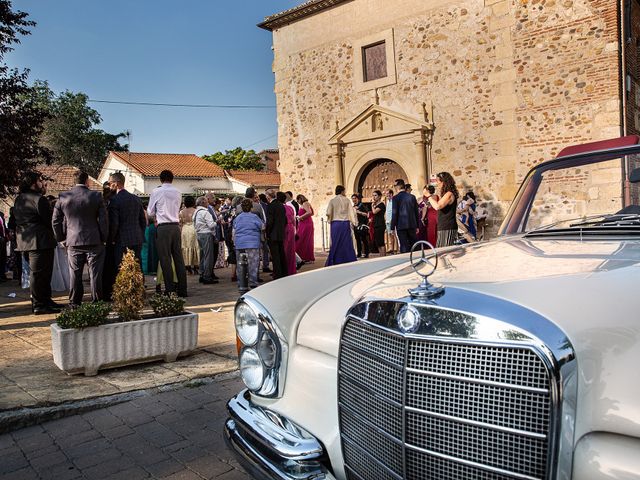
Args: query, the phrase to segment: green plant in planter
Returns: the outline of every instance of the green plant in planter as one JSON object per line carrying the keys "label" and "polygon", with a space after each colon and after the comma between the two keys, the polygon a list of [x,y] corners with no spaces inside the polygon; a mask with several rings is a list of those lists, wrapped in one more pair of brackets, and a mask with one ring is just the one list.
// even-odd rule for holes
{"label": "green plant in planter", "polygon": [[155,294],[150,298],[149,302],[156,316],[161,317],[168,317],[182,314],[184,311],[185,300],[179,297],[173,292],[168,295]]}
{"label": "green plant in planter", "polygon": [[123,257],[122,261],[113,289],[112,299],[114,311],[118,313],[123,321],[128,321],[140,319],[142,311],[144,307],[145,297],[144,278],[137,260],[132,250],[128,249]]}
{"label": "green plant in planter", "polygon": [[83,328],[97,326],[109,323],[108,316],[112,307],[108,303],[101,301],[85,303],[74,309],[65,309],[56,317],[56,321],[62,329]]}

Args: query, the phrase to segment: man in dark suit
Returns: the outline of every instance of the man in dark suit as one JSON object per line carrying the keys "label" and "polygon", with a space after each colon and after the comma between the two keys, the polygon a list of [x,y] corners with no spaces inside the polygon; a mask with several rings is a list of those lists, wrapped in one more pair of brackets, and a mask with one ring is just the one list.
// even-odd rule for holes
{"label": "man in dark suit", "polygon": [[88,185],[89,176],[86,172],[78,171],[75,175],[76,185],[69,191],[61,193],[54,209],[52,224],[56,238],[59,242],[64,242],[66,247],[70,270],[70,304],[77,307],[81,304],[84,292],[82,278],[85,263],[88,263],[91,288],[92,301],[102,300],[102,274],[105,251],[105,245],[108,235],[108,222],[106,209],[100,192],[89,190]]}
{"label": "man in dark suit", "polygon": [[286,213],[284,203],[286,200],[286,195],[282,192],[276,192],[272,189],[268,189],[266,193],[267,197],[270,202],[266,213],[266,234],[271,254],[274,273],[274,278],[277,279],[286,276],[288,271],[285,257],[284,246],[285,228],[287,224]]}
{"label": "man in dark suit", "polygon": [[144,240],[144,234],[147,224],[146,218],[141,200],[136,196],[130,193],[124,188],[125,178],[121,172],[111,174],[109,179],[111,191],[115,193],[111,198],[108,207],[109,229],[108,244],[114,246],[114,253],[116,269],[119,269],[123,256],[127,248],[132,250],[140,263],[141,261],[141,251]]}
{"label": "man in dark suit", "polygon": [[60,305],[54,302],[51,297],[51,280],[54,262],[54,252],[57,245],[51,225],[51,219],[52,215],[50,203],[43,195],[45,186],[41,175],[36,172],[30,172],[25,176],[20,187],[20,194],[16,197],[13,211],[16,227],[16,241],[17,251],[28,253],[30,269],[30,289],[33,312],[37,315],[55,313],[59,312]]}
{"label": "man in dark suit", "polygon": [[391,229],[396,230],[400,245],[400,253],[404,253],[409,252],[411,248],[416,241],[419,225],[419,210],[416,198],[412,194],[405,192],[405,183],[403,179],[397,179],[395,182],[396,195],[392,198],[392,212]]}

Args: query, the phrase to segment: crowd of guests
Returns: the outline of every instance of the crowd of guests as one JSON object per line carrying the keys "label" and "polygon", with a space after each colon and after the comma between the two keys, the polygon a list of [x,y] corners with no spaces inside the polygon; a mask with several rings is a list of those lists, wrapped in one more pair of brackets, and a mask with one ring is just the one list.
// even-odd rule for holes
{"label": "crowd of guests", "polygon": [[[263,282],[260,273],[267,273],[277,278],[295,274],[304,264],[315,261],[314,244],[313,209],[304,195],[298,195],[294,200],[292,192],[278,192],[271,189],[259,195],[253,187],[247,188],[244,196],[229,196],[221,200],[212,193],[195,198],[191,196],[184,197],[181,207],[173,216],[167,216],[166,206],[169,201],[178,206],[179,193],[171,186],[170,171],[161,173],[162,185],[153,191],[147,209],[149,224],[145,237],[147,274],[153,274],[153,261],[148,260],[155,254],[159,259],[157,275],[165,285],[165,291],[171,291],[171,286],[177,284],[177,295],[186,296],[186,275],[199,275],[199,282],[205,284],[214,284],[220,281],[214,270],[229,266],[231,270],[231,281],[240,283],[236,268],[240,254],[247,254],[249,287],[254,288]],[[148,231],[155,227],[155,236]],[[162,246],[161,238],[169,244]]]}
{"label": "crowd of guests", "polygon": [[[5,281],[7,267],[30,288],[33,312],[37,314],[57,312],[62,306],[52,301],[52,291],[68,290],[70,307],[80,306],[84,292],[82,277],[87,266],[92,300],[110,300],[117,273],[125,251],[132,249],[145,274],[157,276],[156,291],[187,297],[187,275],[198,275],[201,284],[219,283],[216,268],[231,267],[231,281],[240,283],[235,269],[241,254],[247,254],[249,288],[255,288],[262,282],[261,273],[271,274],[275,279],[295,274],[305,263],[315,262],[313,208],[305,196],[271,189],[260,195],[250,186],[244,194],[221,199],[210,193],[196,198],[182,195],[173,185],[173,173],[166,169],[160,175],[161,185],[154,189],[147,204],[125,189],[125,175],[115,171],[105,183],[102,194],[89,189],[87,173],[77,172],[75,186],[57,198],[46,196],[46,181],[38,172],[29,173],[23,180],[8,222],[0,212],[0,281]],[[338,185],[326,211],[330,225],[331,245],[326,266],[350,262],[376,252],[380,255],[408,252],[417,240],[425,240],[439,248],[459,242],[472,242],[482,237],[486,212],[477,206],[475,194],[470,191],[461,197],[452,176],[446,171],[436,175],[435,185],[426,185],[419,200],[413,195],[411,186],[402,179],[395,180],[393,191],[375,190],[367,203],[358,192],[347,198],[345,187]],[[7,257],[6,242],[10,242],[13,254]]]}
{"label": "crowd of guests", "polygon": [[22,182],[8,221],[0,213],[0,253],[0,281],[7,281],[6,270],[13,270],[13,278],[23,278],[22,286],[30,289],[33,313],[38,314],[57,313],[64,306],[52,301],[52,291],[69,290],[69,307],[79,307],[84,296],[83,273],[88,270],[91,300],[110,300],[118,271],[126,249],[132,250],[145,274],[156,275],[156,290],[187,297],[187,275],[198,275],[201,284],[219,283],[215,268],[231,266],[231,281],[237,282],[236,265],[240,254],[247,253],[250,287],[255,287],[263,281],[259,273],[270,273],[275,279],[294,274],[306,263],[315,261],[314,244],[313,209],[305,196],[271,190],[259,195],[251,186],[243,196],[232,196],[220,199],[211,193],[200,197],[184,196],[173,185],[173,173],[166,169],[160,175],[161,185],[154,189],[147,204],[125,189],[125,175],[116,171],[105,184],[102,193],[89,189],[89,174],[77,171],[74,187],[56,197],[46,197],[46,179],[37,172],[28,173]]}
{"label": "crowd of guests", "polygon": [[470,190],[461,199],[452,175],[446,171],[436,174],[435,185],[426,185],[419,200],[411,193],[413,188],[402,179],[394,181],[394,189],[383,193],[379,190],[375,190],[368,205],[364,203],[361,193],[351,194],[351,202],[347,199],[345,187],[339,184],[335,190],[335,197],[328,203],[327,216],[330,224],[331,246],[326,266],[354,261],[358,258],[368,258],[373,248],[382,256],[389,254],[408,252],[417,240],[424,240],[436,247],[444,247],[466,242],[474,242],[482,238],[487,215],[485,210],[477,206],[475,194]]}

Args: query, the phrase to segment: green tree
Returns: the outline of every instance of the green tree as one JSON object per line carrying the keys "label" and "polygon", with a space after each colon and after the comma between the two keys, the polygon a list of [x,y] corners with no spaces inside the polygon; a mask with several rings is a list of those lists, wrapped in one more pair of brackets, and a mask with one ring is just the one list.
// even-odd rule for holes
{"label": "green tree", "polygon": [[51,91],[47,82],[37,81],[34,85],[40,104],[45,105],[49,113],[49,117],[46,121],[41,139],[42,145],[51,152],[54,161],[60,164],[76,166],[94,176],[98,175],[109,150],[124,151],[128,150],[128,145],[122,145],[119,140],[127,135],[124,133],[112,134],[95,127],[102,121],[99,113],[87,104],[88,98],[86,94],[66,91],[57,96]]}
{"label": "green tree", "polygon": [[13,45],[21,43],[19,36],[30,34],[29,28],[35,26],[35,22],[27,19],[28,14],[20,11],[13,11],[11,1],[7,0],[0,0],[0,157],[2,164],[0,171],[0,199],[15,193],[17,185],[26,172],[33,169],[39,161],[50,161],[49,153],[38,142],[49,111],[39,103],[35,90],[27,84],[28,70],[9,69],[4,60],[4,56],[13,49]]}
{"label": "green tree", "polygon": [[254,150],[245,150],[240,147],[237,147],[232,150],[226,150],[225,153],[217,152],[211,155],[204,155],[202,158],[218,165],[226,170],[263,170],[264,166],[259,157]]}

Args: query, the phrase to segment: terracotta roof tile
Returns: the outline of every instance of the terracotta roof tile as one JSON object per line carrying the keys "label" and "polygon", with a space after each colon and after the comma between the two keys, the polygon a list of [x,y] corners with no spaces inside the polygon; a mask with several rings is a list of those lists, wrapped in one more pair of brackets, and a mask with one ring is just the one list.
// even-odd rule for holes
{"label": "terracotta roof tile", "polygon": [[166,169],[171,170],[175,177],[217,177],[226,178],[223,169],[214,163],[209,162],[194,154],[175,154],[153,153],[123,152],[115,152],[113,151],[109,153],[129,165],[144,176],[158,177],[161,171]]}
{"label": "terracotta roof tile", "polygon": [[[37,170],[50,180],[47,181],[47,194],[54,195],[55,196],[61,192],[67,191],[75,185],[74,175],[79,170],[77,167],[66,165],[39,165]],[[89,188],[98,191],[102,191],[102,186],[94,177],[89,177]]]}
{"label": "terracotta roof tile", "polygon": [[238,180],[256,187],[279,187],[281,182],[280,172],[248,170],[228,170],[229,175]]}
{"label": "terracotta roof tile", "polygon": [[318,13],[335,6],[353,0],[308,0],[298,6],[267,17],[260,23],[256,26],[270,31],[314,14]]}

